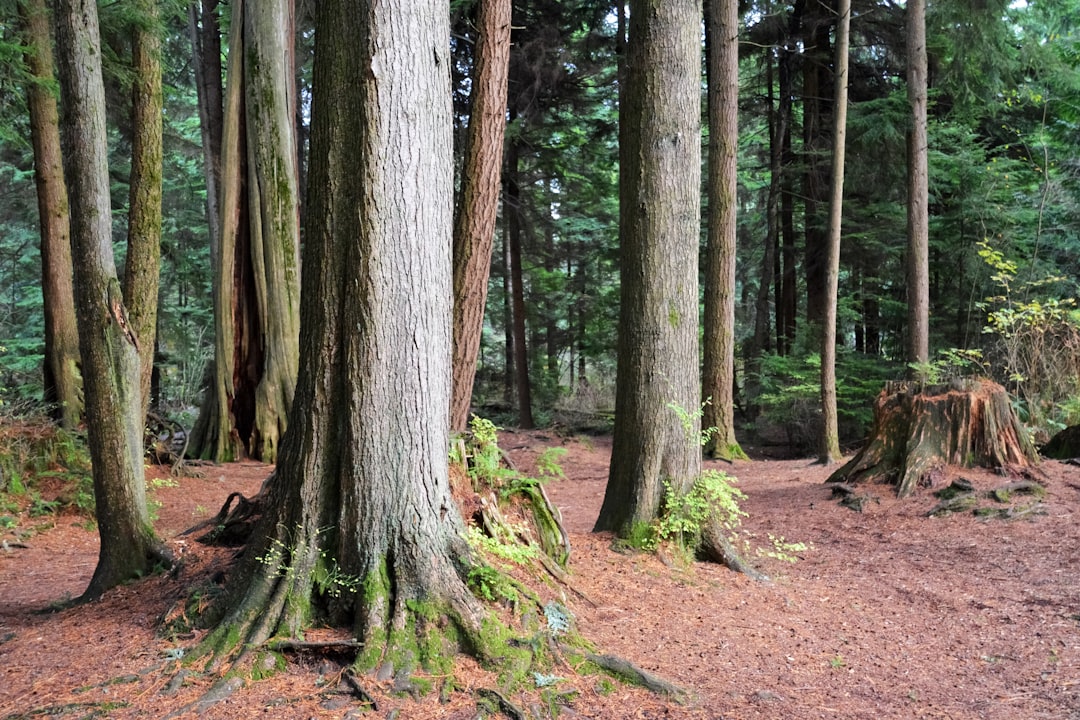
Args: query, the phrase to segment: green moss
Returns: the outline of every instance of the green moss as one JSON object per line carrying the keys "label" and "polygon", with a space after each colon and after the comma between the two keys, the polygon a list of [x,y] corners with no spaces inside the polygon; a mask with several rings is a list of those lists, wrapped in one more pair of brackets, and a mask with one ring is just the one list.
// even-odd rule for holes
{"label": "green moss", "polygon": [[680,326],[681,316],[676,307],[673,303],[669,304],[668,321],[672,328],[677,328]]}

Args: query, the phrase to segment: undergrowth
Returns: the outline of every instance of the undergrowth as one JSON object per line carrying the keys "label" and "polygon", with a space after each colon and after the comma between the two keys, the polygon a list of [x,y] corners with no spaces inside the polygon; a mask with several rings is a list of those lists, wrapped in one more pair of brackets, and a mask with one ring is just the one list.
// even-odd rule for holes
{"label": "undergrowth", "polygon": [[92,520],[94,512],[93,484],[89,452],[83,436],[59,428],[44,417],[4,418],[0,423],[0,530],[17,526],[20,516],[36,519],[67,512],[74,512]]}

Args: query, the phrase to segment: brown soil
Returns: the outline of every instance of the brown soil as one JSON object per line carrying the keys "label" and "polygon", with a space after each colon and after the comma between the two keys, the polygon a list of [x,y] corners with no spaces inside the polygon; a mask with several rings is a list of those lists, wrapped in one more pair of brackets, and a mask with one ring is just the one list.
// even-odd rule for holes
{"label": "brown soil", "polygon": [[[654,556],[613,552],[610,537],[590,532],[602,498],[610,449],[609,439],[565,439],[543,433],[504,433],[503,444],[524,471],[545,446],[563,445],[566,478],[547,485],[572,537],[572,592],[563,593],[580,629],[602,652],[617,654],[694,692],[693,703],[681,706],[636,688],[617,686],[561,668],[558,689],[577,689],[560,718],[901,718],[1080,718],[1080,468],[1046,461],[1045,513],[1019,520],[981,519],[969,513],[939,518],[924,517],[938,500],[926,491],[900,502],[884,486],[860,488],[877,496],[859,514],[838,505],[823,482],[830,469],[804,461],[752,461],[718,466],[739,478],[749,516],[744,526],[752,541],[767,543],[770,533],[813,545],[795,564],[763,557],[757,565],[774,579],[762,584],[714,565],[668,566]],[[151,492],[162,505],[157,530],[188,558],[179,577],[157,576],[114,590],[99,602],[52,613],[49,606],[81,593],[95,568],[97,536],[79,517],[65,516],[36,527],[39,517],[3,533],[0,549],[0,718],[52,715],[64,717],[163,718],[201,698],[212,682],[196,670],[175,690],[166,688],[181,668],[172,655],[197,640],[163,637],[158,620],[180,608],[191,585],[226,567],[233,553],[174,538],[179,531],[214,513],[231,490],[253,495],[270,469],[263,465],[245,463],[205,469],[204,476]],[[330,694],[342,669],[338,655],[290,654],[286,671],[243,687],[200,713],[208,718],[355,718],[359,705],[343,694]],[[417,700],[396,696],[374,679],[360,679],[378,702],[377,718],[478,718],[474,688],[495,687],[495,675],[463,659],[456,673],[461,690],[442,703],[435,693]],[[537,717],[549,717],[535,692],[515,698]],[[965,471],[979,489],[1002,485],[1001,477]],[[200,716],[192,707],[177,717]]]}

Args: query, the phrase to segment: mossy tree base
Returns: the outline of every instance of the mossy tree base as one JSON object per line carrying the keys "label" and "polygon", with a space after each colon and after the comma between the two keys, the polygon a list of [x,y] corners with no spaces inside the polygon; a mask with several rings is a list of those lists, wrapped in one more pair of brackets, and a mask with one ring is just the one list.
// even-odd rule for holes
{"label": "mossy tree base", "polygon": [[1037,466],[1038,455],[1026,432],[1013,411],[1008,394],[1000,385],[988,380],[955,380],[947,385],[927,386],[917,383],[890,383],[875,400],[873,429],[869,441],[854,458],[830,476],[827,482],[859,483],[866,482],[885,482],[895,484],[900,498],[912,494],[917,487],[931,485],[933,473],[946,466],[991,468],[1015,473]]}

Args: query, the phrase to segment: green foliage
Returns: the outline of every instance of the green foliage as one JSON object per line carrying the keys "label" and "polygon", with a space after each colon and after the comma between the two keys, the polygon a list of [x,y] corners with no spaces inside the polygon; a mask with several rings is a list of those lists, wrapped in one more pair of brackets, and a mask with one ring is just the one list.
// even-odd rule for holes
{"label": "green foliage", "polygon": [[287,539],[271,538],[269,548],[257,561],[267,567],[279,577],[292,579],[297,571],[295,559],[305,557],[308,553],[308,545],[310,541],[316,545],[317,559],[311,576],[318,594],[338,599],[344,595],[356,595],[361,589],[362,580],[359,576],[348,574],[342,571],[327,549],[319,548],[319,538],[325,535],[331,528],[320,528],[312,541],[304,540],[305,534],[299,525],[296,529],[296,536],[302,538],[299,542],[289,538],[291,533],[287,534]]}
{"label": "green foliage", "polygon": [[739,502],[747,497],[735,485],[737,480],[718,470],[707,470],[698,477],[686,493],[678,492],[666,481],[663,511],[653,526],[653,545],[670,542],[685,554],[693,553],[699,545],[701,534],[707,522],[714,520],[729,531],[734,532],[747,514],[739,506]]}
{"label": "green foliage", "polygon": [[545,449],[536,459],[537,471],[542,477],[546,477],[560,479],[565,479],[565,474],[559,460],[567,454],[567,449],[562,447],[551,447]]}
{"label": "green foliage", "polygon": [[991,270],[991,278],[999,291],[979,305],[987,311],[987,325],[984,331],[995,339],[995,357],[1007,383],[1022,403],[1021,416],[1044,440],[1076,418],[1076,399],[1080,394],[1080,320],[1072,297],[1046,296],[1062,278],[1052,277],[1023,281],[1019,279],[1019,266],[984,240],[979,245],[979,255]]}
{"label": "green foliage", "polygon": [[48,420],[39,416],[5,417],[0,425],[0,509],[13,513],[22,509],[31,517],[40,517],[71,510],[92,518],[94,510],[93,483],[89,452],[82,437],[56,427]]}
{"label": "green foliage", "polygon": [[988,365],[983,359],[983,352],[978,349],[968,349],[950,348],[937,351],[939,356],[937,360],[924,363],[909,363],[908,367],[914,372],[917,380],[921,383],[932,385],[939,384],[955,378],[984,375],[988,369]]}
{"label": "green foliage", "polygon": [[[759,379],[761,391],[757,401],[760,409],[759,426],[772,425],[783,429],[792,448],[805,451],[814,447],[820,435],[820,356],[816,354],[782,356],[771,354],[763,357]],[[873,400],[887,381],[894,379],[900,374],[900,365],[879,358],[851,352],[841,348],[837,355],[837,408],[840,422],[841,442],[851,441],[865,436],[872,421]]]}

